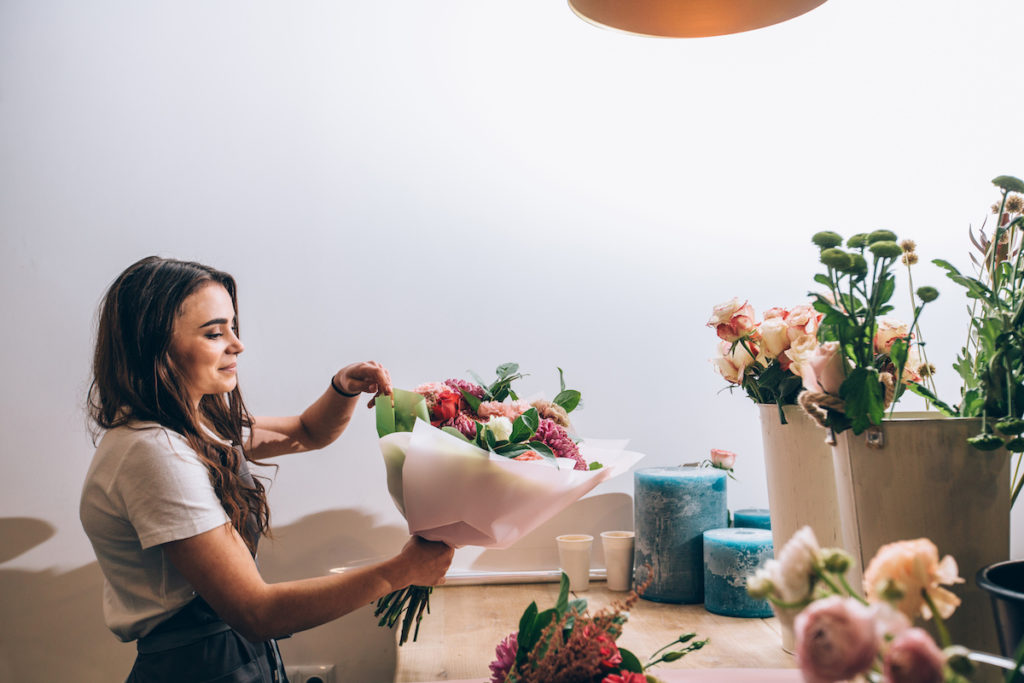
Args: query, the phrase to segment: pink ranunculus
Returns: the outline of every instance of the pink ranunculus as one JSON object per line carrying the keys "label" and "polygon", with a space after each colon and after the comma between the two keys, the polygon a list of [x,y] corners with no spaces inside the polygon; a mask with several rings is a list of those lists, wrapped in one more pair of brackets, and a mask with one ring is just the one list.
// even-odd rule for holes
{"label": "pink ranunculus", "polygon": [[909,327],[907,324],[888,316],[884,316],[877,319],[876,323],[877,325],[876,332],[873,340],[875,353],[887,353],[891,348],[894,341],[900,338],[907,338],[909,335]]}
{"label": "pink ranunculus", "polygon": [[728,342],[733,342],[747,335],[755,329],[755,314],[753,308],[746,302],[741,303],[739,298],[734,298],[729,301],[715,306],[712,314],[706,326],[715,328],[719,337]]}
{"label": "pink ranunculus", "polygon": [[806,683],[829,683],[848,680],[870,668],[879,649],[879,643],[871,610],[853,598],[846,598],[835,595],[812,603],[800,613],[795,623],[797,661]]}
{"label": "pink ranunculus", "polygon": [[942,652],[928,633],[920,628],[911,628],[896,637],[889,646],[884,658],[884,673],[886,683],[943,683],[944,679],[943,667],[945,658]]}
{"label": "pink ranunculus", "polygon": [[880,601],[889,588],[896,587],[904,596],[892,605],[911,619],[920,616],[926,619],[931,619],[931,612],[922,595],[926,592],[939,611],[941,618],[950,617],[961,602],[957,596],[941,586],[962,583],[963,579],[959,577],[957,563],[951,556],[947,555],[940,561],[937,547],[927,537],[913,540],[905,540],[883,545],[868,564],[863,576],[865,593],[870,601]]}
{"label": "pink ranunculus", "polygon": [[711,449],[711,462],[714,467],[721,469],[731,470],[734,466],[737,455],[733,452],[721,449]]}
{"label": "pink ranunculus", "polygon": [[[783,602],[792,604],[801,603],[811,597],[816,577],[815,567],[820,563],[821,549],[812,529],[807,525],[797,530],[775,555],[775,559],[768,559],[758,572],[759,579],[766,580],[774,589],[778,598]],[[786,626],[792,627],[796,613],[794,609],[774,606],[777,617]]]}
{"label": "pink ranunculus", "polygon": [[823,343],[816,347],[803,363],[792,365],[791,370],[802,377],[804,388],[809,391],[824,392],[829,394],[838,395],[840,386],[845,379],[845,364],[837,341]]}
{"label": "pink ranunculus", "polygon": [[788,333],[791,340],[795,340],[799,337],[805,335],[816,335],[821,320],[823,316],[812,308],[810,304],[802,304],[789,309],[785,321],[788,327]]}
{"label": "pink ranunculus", "polygon": [[[758,350],[756,345],[751,342],[737,344],[734,349],[730,351],[731,343],[721,340],[718,347],[718,356],[711,359],[717,371],[729,382],[736,384],[742,383],[744,370],[755,361]],[[754,356],[747,350],[748,345]]]}
{"label": "pink ranunculus", "polygon": [[784,319],[777,317],[767,318],[759,324],[757,329],[760,342],[760,352],[763,357],[768,360],[776,358],[790,347],[791,341],[788,333],[789,327]]}

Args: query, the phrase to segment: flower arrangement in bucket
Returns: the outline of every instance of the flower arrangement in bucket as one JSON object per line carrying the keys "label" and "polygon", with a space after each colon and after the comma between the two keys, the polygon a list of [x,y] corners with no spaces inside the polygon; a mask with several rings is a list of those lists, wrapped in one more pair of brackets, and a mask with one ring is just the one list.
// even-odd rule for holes
{"label": "flower arrangement in bucket", "polygon": [[[517,395],[512,384],[524,376],[515,362],[498,365],[493,382],[454,379],[423,384],[411,392],[395,388],[392,401],[376,401],[377,428],[386,469],[389,493],[408,524],[409,533],[456,547],[467,545],[504,549],[577,500],[605,480],[630,469],[643,455],[623,450],[622,445],[580,440],[574,436],[568,415],[581,404],[581,392],[566,388],[563,373],[559,370],[560,390],[553,400],[526,401]],[[429,611],[430,587],[410,586],[379,599],[375,612],[381,627],[401,626],[399,645],[415,637],[424,614]]]}
{"label": "flower arrangement in bucket", "polygon": [[560,592],[554,607],[540,612],[535,601],[529,605],[520,619],[518,630],[502,640],[496,647],[496,659],[490,664],[491,676],[490,683],[656,683],[657,679],[645,673],[656,664],[675,661],[705,646],[709,640],[698,640],[695,633],[684,634],[652,655],[647,663],[642,663],[636,655],[616,643],[628,618],[628,611],[637,601],[645,586],[640,586],[627,597],[592,615],[588,612],[586,599],[569,600],[569,578],[564,572],[561,577]]}
{"label": "flower arrangement in bucket", "polygon": [[[952,643],[943,622],[957,609],[960,600],[944,586],[962,582],[955,559],[948,555],[940,559],[937,547],[927,538],[890,543],[880,548],[864,572],[864,597],[850,586],[845,574],[851,565],[851,557],[841,549],[820,548],[810,528],[804,527],[781,548],[776,560],[770,560],[748,580],[748,591],[753,597],[770,600],[780,621],[795,624],[797,661],[806,682],[825,683],[855,679],[893,683],[953,683],[971,680],[978,660],[1014,669],[1021,665],[998,657],[973,652]],[[925,629],[912,624],[918,618],[933,620],[942,648]]]}
{"label": "flower arrangement in bucket", "polygon": [[1000,193],[999,201],[991,208],[997,220],[989,238],[982,225],[976,236],[970,231],[970,239],[977,252],[969,254],[976,270],[974,275],[964,274],[946,260],[933,260],[952,281],[963,287],[970,301],[968,338],[953,367],[963,380],[959,404],[950,406],[922,386],[914,389],[933,402],[937,409],[950,416],[981,417],[980,432],[967,440],[978,450],[993,450],[1005,447],[1009,452],[1017,454],[1017,464],[1010,501],[1015,502],[1024,484],[1024,474],[1020,468],[1024,439],[1024,293],[1024,181],[1012,176],[999,176],[992,181]]}
{"label": "flower arrangement in bucket", "polygon": [[781,407],[795,404],[802,387],[799,368],[818,346],[816,333],[822,317],[810,304],[799,304],[788,309],[777,307],[767,309],[761,321],[756,321],[756,314],[749,302],[735,297],[714,307],[706,326],[714,328],[719,339],[716,356],[711,360],[716,370],[729,384],[729,388],[741,387],[756,404],[778,404],[781,423],[787,423]]}
{"label": "flower arrangement in bucket", "polygon": [[814,308],[824,315],[818,331],[820,344],[800,370],[804,390],[797,399],[806,412],[834,434],[851,429],[855,435],[881,424],[887,408],[894,406],[909,385],[918,383],[934,371],[919,353],[923,347],[918,328],[918,319],[925,305],[939,297],[934,287],[923,287],[911,292],[912,322],[907,325],[887,315],[895,309],[891,303],[896,290],[894,269],[900,260],[909,267],[916,258],[916,246],[910,239],[897,244],[897,235],[887,229],[853,235],[846,242],[838,233],[827,231],[816,233],[811,240],[820,249],[819,260],[826,270],[813,279],[828,290],[824,293],[812,293],[815,299]]}

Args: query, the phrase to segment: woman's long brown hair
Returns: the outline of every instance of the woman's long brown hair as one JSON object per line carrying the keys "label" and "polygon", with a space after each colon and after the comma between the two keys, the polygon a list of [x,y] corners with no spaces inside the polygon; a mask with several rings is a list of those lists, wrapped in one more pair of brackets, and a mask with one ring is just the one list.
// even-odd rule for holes
{"label": "woman's long brown hair", "polygon": [[[187,296],[211,282],[220,284],[229,292],[237,320],[238,311],[235,280],[227,273],[196,263],[150,256],[133,264],[112,283],[101,304],[91,383],[88,396],[88,411],[95,425],[94,438],[104,431],[136,421],[152,421],[182,435],[208,469],[211,482],[230,521],[254,553],[259,537],[269,532],[269,511],[264,486],[255,478],[250,486],[238,474],[239,459],[246,456],[243,429],[252,425],[251,416],[245,408],[238,385],[228,394],[204,396],[195,410],[181,375],[168,353],[175,321]],[[204,421],[220,437],[230,442],[230,446],[210,436],[203,426]]]}

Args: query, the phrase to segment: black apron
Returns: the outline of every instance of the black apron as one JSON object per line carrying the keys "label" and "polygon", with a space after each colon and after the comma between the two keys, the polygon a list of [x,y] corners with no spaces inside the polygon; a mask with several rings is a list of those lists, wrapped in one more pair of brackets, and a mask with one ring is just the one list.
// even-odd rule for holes
{"label": "black apron", "polygon": [[[227,625],[201,597],[197,596],[174,616],[157,626],[153,631],[137,641],[138,656],[126,683],[288,683],[276,641],[270,640],[259,643],[250,642]],[[240,461],[239,474],[247,483],[252,484],[252,478],[244,457]]]}

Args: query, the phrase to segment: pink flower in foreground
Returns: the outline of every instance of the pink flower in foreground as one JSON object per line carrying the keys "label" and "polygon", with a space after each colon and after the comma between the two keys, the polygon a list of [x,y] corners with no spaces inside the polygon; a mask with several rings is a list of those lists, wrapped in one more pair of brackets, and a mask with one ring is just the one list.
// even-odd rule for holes
{"label": "pink flower in foreground", "polygon": [[838,395],[840,386],[845,379],[845,366],[838,342],[830,341],[819,345],[799,363],[794,360],[790,370],[803,378],[803,387],[809,391]]}
{"label": "pink flower in foreground", "polygon": [[921,628],[911,628],[896,637],[891,644],[884,658],[885,682],[890,683],[942,683],[944,679],[943,668],[945,657],[929,634]]}
{"label": "pink flower in foreground", "polygon": [[523,400],[517,400],[510,402],[503,402],[489,401],[481,402],[477,412],[480,417],[484,419],[492,417],[506,417],[513,421],[531,407],[529,403]]}
{"label": "pink flower in foreground", "polygon": [[942,619],[951,616],[960,602],[957,596],[940,586],[964,582],[959,576],[956,562],[949,554],[939,560],[938,549],[928,538],[889,543],[880,548],[864,572],[864,588],[869,600],[880,601],[894,588],[903,594],[901,599],[893,601],[894,607],[911,619],[919,615],[928,620],[932,616],[923,596],[926,592],[935,604]]}
{"label": "pink flower in foreground", "polygon": [[647,683],[647,679],[645,675],[641,673],[630,672],[626,671],[621,671],[617,674],[610,674],[603,679],[601,683]]}
{"label": "pink flower in foreground", "polygon": [[495,650],[496,660],[490,663],[489,667],[492,673],[490,683],[503,683],[514,665],[518,647],[517,640],[517,632],[512,632],[497,645]]}
{"label": "pink flower in foreground", "polygon": [[714,467],[721,469],[729,470],[733,469],[737,455],[733,452],[721,449],[711,449],[711,462]]}
{"label": "pink flower in foreground", "polygon": [[745,343],[750,347],[749,352],[743,343],[737,345],[730,351],[731,343],[723,341],[719,343],[718,351],[719,355],[711,359],[717,371],[730,383],[737,384],[742,383],[744,370],[755,361],[759,349],[749,341]]}
{"label": "pink flower in foreground", "polygon": [[740,303],[740,298],[734,298],[729,301],[715,306],[712,314],[706,326],[714,327],[719,337],[728,342],[735,341],[753,331],[755,326],[754,322],[755,314],[753,308],[746,302]]}
{"label": "pink flower in foreground", "polygon": [[832,596],[814,602],[802,611],[795,621],[797,660],[806,683],[829,683],[846,680],[870,668],[879,648],[872,611],[854,599]]}
{"label": "pink flower in foreground", "polygon": [[548,446],[557,458],[571,458],[577,461],[574,470],[588,470],[588,465],[581,455],[577,446],[569,436],[565,429],[549,418],[542,418],[536,431],[530,440],[540,442]]}

